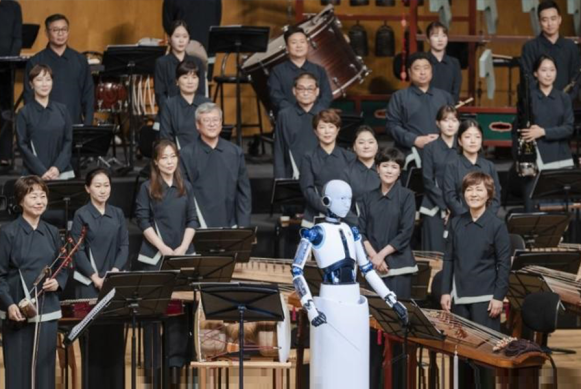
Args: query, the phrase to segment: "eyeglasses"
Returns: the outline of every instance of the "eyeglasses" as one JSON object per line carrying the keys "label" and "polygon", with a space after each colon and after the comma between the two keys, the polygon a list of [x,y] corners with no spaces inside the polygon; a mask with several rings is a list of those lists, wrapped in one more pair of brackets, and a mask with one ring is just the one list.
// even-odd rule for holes
{"label": "eyeglasses", "polygon": [[301,87],[296,87],[294,88],[298,91],[296,92],[303,93],[305,92],[310,93],[314,93],[317,88],[318,87],[307,87],[309,88]]}
{"label": "eyeglasses", "polygon": [[65,28],[52,28],[48,30],[55,34],[60,34],[60,33],[64,34],[68,33],[69,29],[68,27],[63,27]]}
{"label": "eyeglasses", "polygon": [[220,123],[222,119],[220,118],[202,118],[201,121],[204,124],[216,123]]}

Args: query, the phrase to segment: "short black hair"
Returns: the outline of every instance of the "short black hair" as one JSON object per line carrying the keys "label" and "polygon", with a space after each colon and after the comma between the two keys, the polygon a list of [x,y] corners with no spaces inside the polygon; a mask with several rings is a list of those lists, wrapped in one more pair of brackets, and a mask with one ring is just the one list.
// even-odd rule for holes
{"label": "short black hair", "polygon": [[434,21],[428,25],[426,32],[426,36],[429,38],[433,32],[437,29],[442,29],[447,36],[448,34],[448,29],[445,25],[438,21]]}
{"label": "short black hair", "polygon": [[182,27],[184,27],[188,33],[189,35],[189,31],[188,26],[186,22],[182,20],[175,20],[172,24],[169,31],[170,32],[169,35],[171,37],[177,28]]}
{"label": "short black hair", "polygon": [[319,87],[317,78],[316,77],[313,73],[309,72],[302,72],[294,78],[293,82],[293,86],[296,87],[299,80],[303,78],[308,78],[314,80],[317,88]]}
{"label": "short black hair", "polygon": [[355,133],[355,135],[353,143],[355,144],[359,135],[365,132],[372,134],[372,136],[377,140],[375,132],[372,127],[371,127],[367,125],[362,125],[358,127]]}
{"label": "short black hair", "polygon": [[424,59],[432,66],[432,62],[431,62],[429,54],[425,52],[415,52],[408,57],[407,64],[406,64],[408,71],[416,61]]}
{"label": "short black hair", "polygon": [[289,37],[296,33],[302,33],[306,37],[307,35],[304,30],[303,28],[296,26],[289,26],[284,33],[284,38],[285,44],[288,43],[288,39],[291,38]]}
{"label": "short black hair", "polygon": [[48,30],[51,23],[61,20],[65,20],[68,26],[69,25],[70,25],[69,21],[65,15],[61,14],[52,14],[45,19],[45,28]]}
{"label": "short black hair", "polygon": [[548,9],[554,8],[556,9],[558,14],[561,15],[560,9],[558,5],[555,1],[551,0],[547,0],[540,3],[537,8],[537,15],[540,20],[540,18],[541,12]]}
{"label": "short black hair", "polygon": [[449,114],[453,114],[457,119],[458,117],[458,111],[455,107],[454,105],[445,105],[441,106],[437,113],[436,120],[438,122],[444,120],[447,116]]}
{"label": "short black hair", "polygon": [[399,149],[395,148],[383,148],[375,155],[375,163],[378,168],[382,163],[389,162],[394,162],[398,164],[403,171],[405,161],[405,157],[403,153]]}
{"label": "short black hair", "polygon": [[547,60],[552,61],[554,65],[558,72],[558,69],[557,64],[555,60],[552,56],[545,54],[541,54],[535,61],[533,64],[533,72],[537,72],[541,65],[543,61]]}
{"label": "short black hair", "polygon": [[111,183],[111,174],[109,170],[108,169],[99,167],[91,170],[86,174],[85,181],[85,185],[86,187],[90,187],[94,178],[99,174],[103,174],[109,179],[109,183]]}
{"label": "short black hair", "polygon": [[176,80],[178,80],[181,76],[186,75],[193,72],[199,78],[200,74],[199,73],[199,69],[195,62],[191,60],[186,59],[186,60],[180,62],[176,68]]}
{"label": "short black hair", "polygon": [[20,205],[24,199],[26,195],[34,190],[35,185],[39,186],[46,194],[48,197],[49,191],[47,184],[38,176],[34,175],[29,175],[18,178],[14,185],[14,195],[16,204]]}

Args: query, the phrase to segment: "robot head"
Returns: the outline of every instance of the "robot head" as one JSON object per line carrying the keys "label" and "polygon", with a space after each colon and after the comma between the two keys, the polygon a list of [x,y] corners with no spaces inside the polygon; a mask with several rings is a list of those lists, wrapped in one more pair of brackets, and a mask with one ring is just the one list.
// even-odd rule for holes
{"label": "robot head", "polygon": [[343,219],[348,213],[351,207],[352,193],[351,187],[345,181],[339,180],[331,180],[323,187],[323,196],[322,201],[324,205],[328,209],[331,214]]}

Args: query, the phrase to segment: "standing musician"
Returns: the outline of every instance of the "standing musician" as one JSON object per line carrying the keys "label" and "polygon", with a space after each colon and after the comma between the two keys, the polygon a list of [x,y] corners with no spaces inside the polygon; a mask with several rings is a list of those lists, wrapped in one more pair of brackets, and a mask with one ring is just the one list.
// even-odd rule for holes
{"label": "standing musician", "polygon": [[[123,211],[107,203],[111,193],[111,180],[110,173],[101,167],[88,172],[85,181],[85,189],[90,197],[89,203],[77,210],[74,217],[71,233],[76,242],[79,237],[83,226],[87,227],[86,237],[75,257],[75,299],[97,298],[107,272],[117,272],[126,267],[129,245],[128,232]],[[83,358],[89,358],[89,371],[82,374],[89,374],[89,388],[124,388],[125,355],[124,328],[123,324],[98,324],[90,328],[89,344],[88,351],[83,349]],[[104,343],[103,339],[109,340]]]}
{"label": "standing musician", "polygon": [[446,91],[452,95],[456,103],[460,100],[460,93],[462,81],[462,76],[460,64],[457,58],[446,55],[446,48],[448,44],[448,29],[441,23],[436,21],[429,24],[427,28],[426,33],[430,43],[430,55],[433,75],[430,86]]}
{"label": "standing musician", "polygon": [[[538,6],[537,12],[542,32],[539,36],[531,40],[524,44],[522,49],[521,60],[525,71],[532,77],[534,69],[533,66],[535,62],[543,53],[553,58],[558,72],[557,76],[554,83],[555,88],[561,91],[571,82],[575,79],[581,66],[580,52],[575,43],[570,40],[560,36],[559,29],[562,22],[559,6],[555,1],[549,0],[541,2]],[[568,92],[572,98],[577,97],[578,85],[573,85]]]}
{"label": "standing musician", "polygon": [[[410,243],[414,228],[416,207],[414,193],[410,190],[401,186],[399,179],[404,163],[403,154],[398,150],[393,148],[380,150],[375,159],[376,167],[381,183],[377,188],[369,192],[363,197],[359,222],[364,247],[374,268],[383,280],[388,289],[395,293],[399,299],[411,299],[412,275],[419,270],[412,252]],[[397,388],[402,387],[403,373],[404,364],[400,362],[393,365],[392,387]],[[393,356],[399,355],[403,350],[399,344],[393,344]]]}
{"label": "standing musician", "polygon": [[[533,69],[537,84],[531,91],[529,105],[532,111],[532,124],[530,128],[520,129],[520,136],[526,141],[535,141],[537,152],[537,166],[540,171],[554,169],[569,168],[574,166],[569,140],[574,130],[574,117],[571,99],[568,94],[554,87],[558,72],[555,60],[547,55],[541,55],[534,63]],[[533,211],[533,202],[530,198],[534,183],[534,177],[526,177],[524,188],[525,211],[529,212]]]}
{"label": "standing musician", "polygon": [[[2,64],[0,67],[0,167],[5,167],[9,165],[12,157],[13,139],[13,133],[11,123],[7,121],[3,114],[12,111],[12,100],[14,95],[13,84],[13,74],[10,64]],[[19,56],[22,46],[22,13],[20,4],[15,1],[0,1],[0,56]]]}
{"label": "standing musician", "polygon": [[195,92],[204,97],[206,93],[206,83],[204,65],[201,59],[191,56],[186,53],[186,48],[190,40],[190,36],[188,32],[188,27],[183,20],[178,20],[173,23],[169,35],[169,40],[170,52],[156,60],[155,69],[154,86],[156,101],[160,110],[163,110],[166,104],[166,100],[171,97],[179,95],[181,91],[179,84],[176,80],[177,70],[179,64],[187,60],[193,62],[196,66],[197,70],[198,86]]}
{"label": "standing musician", "polygon": [[414,161],[417,167],[421,167],[421,150],[429,143],[438,138],[438,129],[436,125],[436,115],[441,106],[454,104],[452,96],[447,92],[430,86],[432,79],[432,68],[429,53],[417,52],[408,57],[407,68],[411,83],[408,88],[395,92],[389,102],[387,109],[387,131],[395,141],[396,147],[406,154],[406,162],[403,168],[406,168],[410,162]]}
{"label": "standing musician", "polygon": [[443,253],[445,248],[444,237],[444,226],[450,214],[444,198],[443,188],[446,165],[458,155],[456,136],[459,127],[458,112],[454,106],[447,105],[440,108],[436,118],[437,125],[440,130],[440,137],[435,141],[428,144],[424,149],[422,173],[425,192],[420,210],[423,219],[422,228],[422,249],[426,251],[435,251]]}
{"label": "standing musician", "polygon": [[313,120],[313,126],[315,134],[319,141],[318,146],[310,152],[305,154],[302,162],[299,182],[303,196],[306,201],[306,206],[303,219],[303,226],[311,227],[315,221],[314,218],[326,212],[326,208],[321,201],[321,194],[323,188],[328,181],[336,179],[341,179],[344,171],[350,163],[355,160],[355,155],[336,144],[337,137],[341,126],[341,119],[334,109],[325,109],[318,113]]}
{"label": "standing musician", "polygon": [[23,175],[32,174],[38,175],[44,180],[69,179],[75,177],[71,164],[73,131],[69,111],[65,105],[56,101],[50,96],[53,89],[53,70],[46,65],[39,64],[31,68],[27,75],[30,84],[29,88],[34,92],[34,99],[28,102],[19,112],[16,125],[18,147],[22,154],[24,168]]}
{"label": "standing musician", "polygon": [[[5,388],[10,389],[32,388],[33,376],[36,382],[35,389],[55,389],[55,364],[58,320],[61,315],[58,291],[64,289],[67,278],[67,271],[62,271],[54,278],[48,278],[39,286],[44,292],[39,298],[37,316],[27,320],[17,305],[23,298],[34,298],[35,292],[29,293],[38,277],[60,252],[62,242],[57,228],[41,220],[41,215],[46,211],[48,200],[48,188],[39,176],[26,176],[18,179],[14,187],[15,200],[22,209],[22,214],[15,221],[3,226],[0,232],[0,308],[3,320],[2,331],[5,371]],[[36,346],[35,335],[38,337]]]}
{"label": "standing musician", "polygon": [[[357,158],[351,162],[343,172],[343,180],[349,184],[352,189],[353,197],[351,214],[355,216],[355,220],[360,214],[361,203],[364,195],[380,186],[380,181],[375,164],[375,158],[378,151],[378,143],[373,129],[366,125],[362,125],[357,129],[353,145],[353,149]],[[350,225],[351,223],[348,216],[346,220]]]}
{"label": "standing musician", "polygon": [[196,127],[195,114],[196,109],[202,104],[211,101],[202,95],[195,93],[198,89],[200,81],[199,75],[200,71],[195,62],[187,59],[179,63],[175,72],[175,78],[180,93],[165,100],[165,106],[161,109],[159,117],[160,123],[160,138],[172,140],[179,149],[195,140],[198,135],[198,131]]}
{"label": "standing musician", "polygon": [[196,110],[196,121],[200,136],[182,150],[182,167],[193,188],[193,194],[201,227],[250,227],[251,204],[251,189],[243,152],[240,147],[220,137],[223,115],[222,111],[215,103],[204,103]]}
{"label": "standing musician", "polygon": [[284,32],[284,38],[286,45],[289,59],[273,68],[268,79],[268,84],[271,104],[275,114],[289,106],[294,106],[296,99],[293,93],[293,82],[298,75],[305,72],[309,72],[315,76],[320,92],[317,102],[324,109],[329,108],[333,98],[332,92],[325,69],[322,67],[307,60],[309,45],[307,36],[303,29],[299,27],[291,26]]}
{"label": "standing musician", "polygon": [[[138,257],[142,270],[158,270],[161,264],[161,256],[194,254],[193,240],[195,229],[199,227],[192,187],[189,182],[183,179],[179,166],[179,152],[175,144],[168,140],[161,140],[155,144],[151,166],[151,178],[142,185],[136,201],[136,215],[139,227],[143,232],[144,237]],[[168,351],[169,365],[173,382],[179,382],[179,372],[186,362],[188,343],[188,329],[186,316],[182,315],[165,320],[165,329],[168,335]],[[159,326],[152,325],[147,327],[144,345],[146,352],[145,366],[152,366],[157,369],[159,361],[155,359],[150,361],[151,349],[156,356],[159,352]],[[153,335],[153,344],[149,343]]]}
{"label": "standing musician", "polygon": [[49,42],[46,48],[35,55],[28,61],[23,82],[24,90],[24,98],[26,105],[34,100],[34,92],[28,76],[31,70],[35,65],[42,64],[47,65],[52,69],[54,78],[54,86],[51,92],[51,99],[65,105],[69,112],[73,124],[80,124],[91,125],[93,121],[94,105],[94,86],[87,58],[67,45],[69,37],[70,28],[68,19],[62,14],[54,14],[45,19],[46,32]]}
{"label": "standing musician", "polygon": [[443,197],[447,207],[450,212],[452,217],[461,215],[468,210],[462,190],[462,184],[465,176],[472,171],[480,171],[491,176],[493,180],[495,190],[490,194],[491,201],[488,207],[493,214],[497,213],[500,207],[500,191],[501,187],[496,169],[493,163],[481,156],[480,152],[482,148],[483,132],[479,123],[473,119],[468,119],[461,122],[458,132],[458,144],[461,153],[446,165],[443,188]]}
{"label": "standing musician", "polygon": [[277,116],[274,149],[274,178],[291,178],[298,179],[304,154],[315,148],[319,142],[312,130],[313,118],[323,109],[320,104],[316,102],[320,91],[315,75],[307,72],[299,74],[295,79],[292,91],[297,103],[281,110]]}
{"label": "standing musician", "polygon": [[[462,183],[462,193],[470,211],[452,219],[449,228],[443,267],[441,307],[447,312],[451,311],[460,316],[500,332],[500,317],[503,307],[503,302],[508,290],[508,283],[511,264],[509,235],[505,223],[497,217],[489,208],[492,200],[495,196],[495,183],[491,176],[479,171],[474,171],[467,174]],[[494,373],[479,367],[482,387],[494,388]]]}

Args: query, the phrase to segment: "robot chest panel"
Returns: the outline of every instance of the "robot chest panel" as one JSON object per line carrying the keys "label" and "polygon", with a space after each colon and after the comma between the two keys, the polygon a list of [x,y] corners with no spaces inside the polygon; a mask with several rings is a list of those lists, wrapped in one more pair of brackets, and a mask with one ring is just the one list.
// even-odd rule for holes
{"label": "robot chest panel", "polygon": [[324,268],[329,266],[336,262],[344,259],[348,257],[355,260],[355,245],[352,230],[345,224],[337,225],[324,223],[319,225],[323,230],[324,238],[321,244],[313,248],[315,258],[319,267]]}

